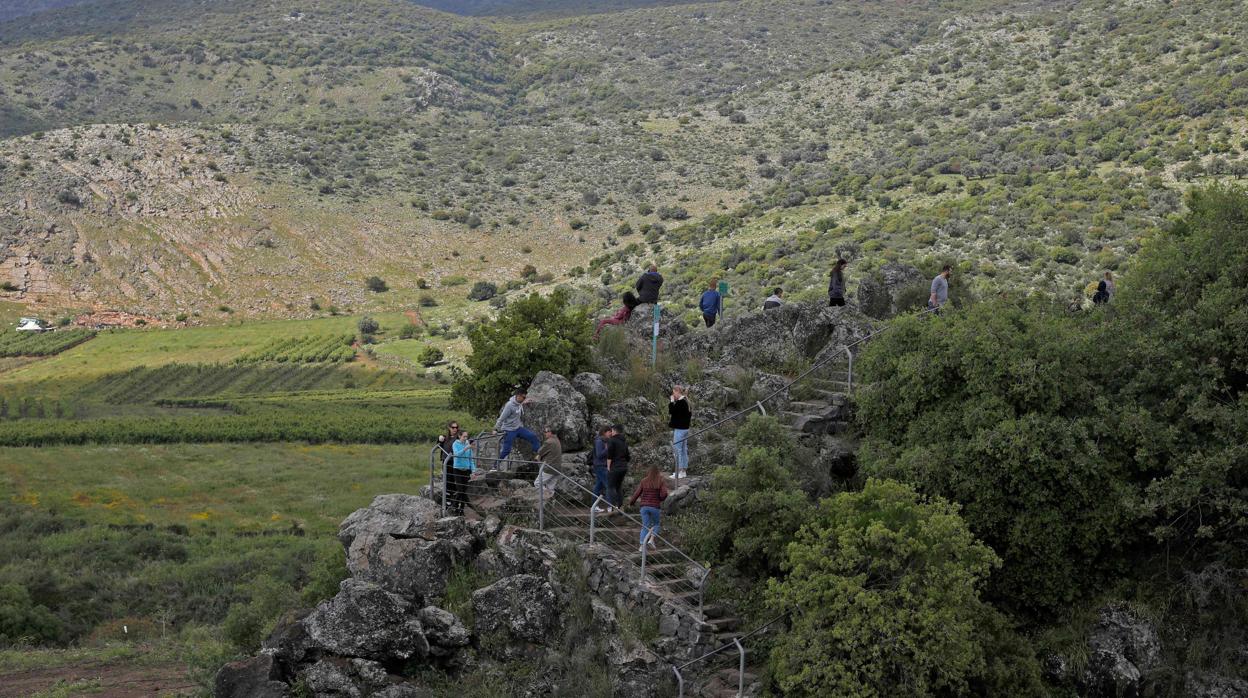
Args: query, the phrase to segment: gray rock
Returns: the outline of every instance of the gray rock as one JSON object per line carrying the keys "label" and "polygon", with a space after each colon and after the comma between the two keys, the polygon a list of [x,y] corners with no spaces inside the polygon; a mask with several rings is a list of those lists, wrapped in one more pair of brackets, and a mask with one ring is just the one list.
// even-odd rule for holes
{"label": "gray rock", "polygon": [[716,375],[732,366],[737,366],[769,371],[794,360],[815,360],[869,333],[872,320],[848,308],[836,308],[794,303],[769,311],[752,313],[718,324],[706,332],[690,336],[679,345],[679,353],[686,358],[700,357],[704,360],[708,374]]}
{"label": "gray rock", "polygon": [[602,404],[608,399],[609,391],[603,378],[599,373],[583,372],[575,375],[571,382],[572,386],[592,404]]}
{"label": "gray rock", "polygon": [[706,377],[701,380],[691,383],[686,387],[689,398],[692,402],[704,407],[708,406],[721,408],[725,408],[739,405],[740,393],[735,389],[727,386],[722,382],[714,378]]}
{"label": "gray rock", "polygon": [[314,609],[302,609],[284,614],[279,620],[274,629],[262,644],[266,654],[271,655],[280,666],[288,669],[303,662],[312,643],[301,621],[311,614]]}
{"label": "gray rock", "polygon": [[524,409],[523,419],[525,426],[540,435],[546,426],[553,426],[564,448],[569,451],[584,448],[590,438],[589,413],[585,396],[578,392],[566,378],[548,371],[541,371],[530,383]]}
{"label": "gray rock", "polygon": [[474,628],[477,635],[490,635],[502,632],[514,640],[541,643],[558,623],[558,612],[556,595],[550,584],[538,576],[522,574],[503,579],[473,593],[472,598],[475,619]]}
{"label": "gray rock", "polygon": [[858,304],[862,311],[873,318],[886,319],[899,313],[899,302],[908,291],[922,297],[924,289],[912,290],[916,287],[923,287],[926,281],[915,267],[898,263],[889,263],[885,264],[876,271],[860,280],[858,291]]}
{"label": "gray rock", "polygon": [[1140,695],[1146,673],[1158,665],[1161,652],[1161,644],[1155,628],[1129,611],[1126,607],[1114,604],[1103,608],[1089,638],[1090,659],[1081,681],[1088,696],[1101,696],[1121,698],[1132,698]]}
{"label": "gray rock", "polygon": [[388,682],[387,672],[379,663],[361,659],[352,659],[324,658],[303,671],[299,677],[316,698],[362,698],[373,694],[376,689],[384,687]]}
{"label": "gray rock", "polygon": [[386,534],[371,534],[357,535],[347,554],[347,568],[356,579],[377,584],[387,591],[397,594],[414,604],[424,605],[444,594],[451,571],[456,564],[469,562],[472,540],[427,540],[419,538],[396,538]]}
{"label": "gray rock", "polygon": [[1083,680],[1088,698],[1136,698],[1140,695],[1141,673],[1137,667],[1121,655],[1106,651],[1097,651],[1089,659]]}
{"label": "gray rock", "polygon": [[785,377],[767,373],[759,373],[755,378],[752,389],[753,395],[760,401],[769,414],[777,415],[787,409],[791,401],[788,385],[790,381]]}
{"label": "gray rock", "polygon": [[229,663],[220,668],[214,678],[213,687],[213,698],[285,698],[290,695],[288,686],[280,680],[280,672],[272,656],[264,654]]}
{"label": "gray rock", "polygon": [[418,615],[427,638],[431,644],[444,648],[457,648],[469,645],[470,637],[469,631],[453,613],[434,606],[428,606],[420,610]]}
{"label": "gray rock", "polygon": [[372,694],[371,698],[434,698],[435,694],[432,690],[424,687],[413,684],[405,683],[390,686]]}
{"label": "gray rock", "polygon": [[398,595],[388,592],[380,586],[363,580],[347,579],[341,583],[339,593],[333,598],[319,605],[302,623],[313,646],[335,655],[387,661],[422,657],[428,654],[428,643],[423,633],[423,629],[410,603]]}
{"label": "gray rock", "polygon": [[590,602],[595,629],[600,632],[608,633],[613,632],[616,628],[618,623],[616,613],[614,609],[596,597],[591,597]]}
{"label": "gray rock", "polygon": [[378,495],[368,507],[355,511],[340,524],[338,538],[346,549],[350,548],[355,537],[362,533],[380,533],[411,536],[427,533],[440,516],[440,508],[427,498],[402,494]]}
{"label": "gray rock", "polygon": [[1186,677],[1184,694],[1190,698],[1248,698],[1248,681],[1218,675],[1201,673],[1193,673]]}
{"label": "gray rock", "polygon": [[660,428],[662,416],[654,403],[644,397],[636,396],[609,405],[602,411],[601,420],[595,419],[595,431],[599,424],[618,425],[624,427],[624,435],[631,445],[637,443],[654,435]]}

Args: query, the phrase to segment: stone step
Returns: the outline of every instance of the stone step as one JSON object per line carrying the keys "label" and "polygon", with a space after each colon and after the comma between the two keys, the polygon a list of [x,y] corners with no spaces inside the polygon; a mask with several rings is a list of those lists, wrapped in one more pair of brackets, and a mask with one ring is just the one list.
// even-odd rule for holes
{"label": "stone step", "polygon": [[724,616],[712,618],[708,616],[705,622],[713,627],[717,636],[735,633],[740,626],[741,621],[740,618],[733,616]]}
{"label": "stone step", "polygon": [[833,405],[826,402],[813,400],[807,400],[805,401],[790,401],[789,406],[789,412],[798,412],[812,414],[821,414],[833,409]]}

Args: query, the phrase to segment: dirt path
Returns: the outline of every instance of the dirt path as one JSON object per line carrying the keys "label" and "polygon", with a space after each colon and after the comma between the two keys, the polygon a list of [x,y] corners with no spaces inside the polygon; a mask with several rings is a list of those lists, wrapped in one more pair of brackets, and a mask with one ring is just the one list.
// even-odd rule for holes
{"label": "dirt path", "polygon": [[423,320],[418,310],[409,310],[404,313],[407,318],[408,318],[412,325],[419,326],[424,324]]}
{"label": "dirt path", "polygon": [[81,686],[81,692],[68,691],[66,695],[88,695],[100,698],[148,698],[160,696],[190,696],[199,688],[189,680],[185,666],[178,664],[164,664],[145,666],[88,662],[80,664],[50,668],[35,669],[0,675],[0,698],[16,698],[29,696],[56,687],[64,689],[77,685]]}

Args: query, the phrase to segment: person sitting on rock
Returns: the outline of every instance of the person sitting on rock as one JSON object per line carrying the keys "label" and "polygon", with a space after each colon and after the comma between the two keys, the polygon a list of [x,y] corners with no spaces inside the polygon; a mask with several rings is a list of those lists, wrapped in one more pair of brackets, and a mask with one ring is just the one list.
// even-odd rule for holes
{"label": "person sitting on rock", "polygon": [[642,520],[642,525],[640,533],[640,549],[643,553],[648,544],[651,550],[658,549],[655,540],[659,534],[662,514],[661,507],[663,501],[667,498],[669,493],[666,479],[657,466],[651,465],[648,470],[646,475],[638,485],[629,502],[630,507],[640,499],[641,503],[640,511]]}
{"label": "person sitting on rock", "polygon": [[659,274],[657,265],[652,263],[648,266],[648,271],[641,275],[635,285],[635,289],[638,293],[638,299],[640,304],[657,304],[659,301],[659,291],[664,281],[663,277]]}
{"label": "person sitting on rock", "polygon": [[599,320],[594,335],[594,339],[597,340],[604,327],[610,325],[621,325],[628,321],[639,302],[638,298],[630,291],[626,291],[622,296],[623,306],[614,314],[610,316]]}
{"label": "person sitting on rock", "polygon": [[500,453],[498,459],[500,463],[506,460],[512,449],[515,439],[519,437],[530,445],[533,451],[537,451],[541,447],[541,443],[536,434],[523,426],[523,405],[528,393],[524,387],[517,387],[514,396],[505,403],[494,426],[494,430],[503,434]]}
{"label": "person sitting on rock", "polygon": [[784,303],[783,298],[783,288],[777,287],[773,290],[773,294],[765,300],[763,307],[764,310],[768,310],[781,307]]}

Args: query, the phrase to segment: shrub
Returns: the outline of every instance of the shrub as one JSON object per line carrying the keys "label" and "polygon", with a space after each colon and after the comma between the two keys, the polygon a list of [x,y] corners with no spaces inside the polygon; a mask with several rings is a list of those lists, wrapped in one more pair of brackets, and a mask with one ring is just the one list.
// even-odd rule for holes
{"label": "shrub", "polygon": [[400,339],[412,339],[418,337],[420,334],[421,328],[417,325],[409,323],[401,327],[399,335]]}
{"label": "shrub", "polygon": [[[785,552],[786,579],[769,582],[767,604],[776,610],[801,609],[793,613],[789,631],[780,635],[771,655],[772,671],[786,696],[926,696],[970,694],[972,683],[987,672],[986,654],[997,651],[997,642],[979,628],[995,614],[979,598],[980,587],[998,560],[989,548],[975,540],[952,504],[939,499],[926,501],[905,484],[870,479],[862,491],[825,499]],[[995,677],[1015,690],[998,695],[1037,695],[1041,691],[1034,660],[1023,653],[1017,676]]]}
{"label": "shrub", "polygon": [[478,281],[472,287],[467,296],[469,300],[478,301],[485,301],[497,295],[497,285],[486,281]]}
{"label": "shrub", "polygon": [[437,364],[443,360],[444,354],[442,350],[432,345],[427,345],[420,353],[418,357],[419,363],[426,367],[431,367]]}
{"label": "shrub", "polygon": [[56,616],[45,606],[34,603],[27,589],[19,584],[0,584],[0,641],[6,644],[23,642],[48,643],[60,641],[63,634],[63,626]]}
{"label": "shrub", "polygon": [[433,296],[426,294],[419,297],[418,303],[420,307],[430,308],[438,306],[438,302]]}
{"label": "shrub", "polygon": [[362,335],[371,335],[377,333],[380,329],[380,325],[376,320],[369,316],[365,316],[358,321],[357,328]]}
{"label": "shrub", "polygon": [[461,275],[452,275],[441,278],[440,282],[441,286],[450,287],[463,285],[467,283],[468,279]]}
{"label": "shrub", "polygon": [[790,456],[796,445],[790,431],[773,417],[752,414],[736,435],[737,455],[735,464],[720,467],[714,472],[705,525],[694,532],[695,545],[714,557],[717,562],[730,565],[741,575],[754,579],[761,579],[779,573],[785,544],[791,540],[810,510],[810,504],[799,488]]}
{"label": "shrub", "polygon": [[475,325],[467,333],[473,351],[466,363],[470,373],[456,372],[452,392],[452,404],[482,416],[494,413],[507,398],[513,386],[529,380],[540,371],[546,369],[569,377],[589,366],[591,326],[584,308],[571,309],[567,290],[557,289],[546,298],[534,293],[510,304],[494,322]]}
{"label": "shrub", "polygon": [[381,293],[387,291],[388,287],[385,281],[378,276],[369,276],[365,281],[367,289],[375,293]]}

